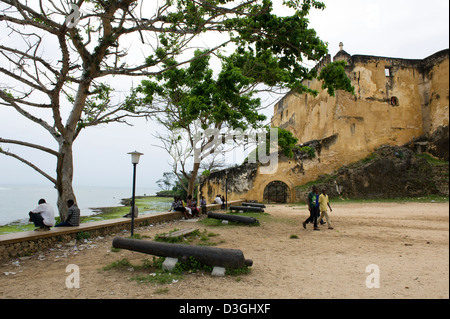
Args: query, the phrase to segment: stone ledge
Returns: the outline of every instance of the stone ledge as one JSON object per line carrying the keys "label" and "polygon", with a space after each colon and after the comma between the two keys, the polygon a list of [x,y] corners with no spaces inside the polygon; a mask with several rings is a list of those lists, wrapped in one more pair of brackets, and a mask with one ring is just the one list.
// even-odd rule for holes
{"label": "stone ledge", "polygon": [[[41,250],[49,248],[58,243],[63,243],[68,242],[76,238],[79,233],[89,233],[92,237],[99,236],[104,236],[110,234],[117,233],[124,230],[130,230],[131,226],[131,218],[118,218],[113,219],[83,223],[79,226],[53,228],[48,231],[27,231],[0,235],[0,260],[3,261],[11,258],[33,254]],[[183,216],[181,212],[162,212],[138,216],[134,219],[134,223],[135,228],[161,222],[179,219]],[[222,205],[216,204],[211,204],[207,206],[207,211],[220,209]],[[239,200],[237,201],[229,201],[227,205],[241,203],[245,200]]]}

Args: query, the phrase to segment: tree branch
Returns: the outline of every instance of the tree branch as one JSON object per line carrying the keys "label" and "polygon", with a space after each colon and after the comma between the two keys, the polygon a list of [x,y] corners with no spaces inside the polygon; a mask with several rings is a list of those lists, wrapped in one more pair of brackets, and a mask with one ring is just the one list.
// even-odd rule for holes
{"label": "tree branch", "polygon": [[35,170],[50,181],[54,184],[56,185],[56,179],[55,179],[30,162],[19,156],[13,153],[6,151],[1,148],[0,149],[0,153],[15,158],[20,161],[24,163]]}
{"label": "tree branch", "polygon": [[0,143],[14,144],[28,147],[40,150],[48,153],[53,155],[57,157],[59,156],[59,153],[58,152],[40,145],[30,143],[22,141],[6,139],[4,139],[0,137]]}

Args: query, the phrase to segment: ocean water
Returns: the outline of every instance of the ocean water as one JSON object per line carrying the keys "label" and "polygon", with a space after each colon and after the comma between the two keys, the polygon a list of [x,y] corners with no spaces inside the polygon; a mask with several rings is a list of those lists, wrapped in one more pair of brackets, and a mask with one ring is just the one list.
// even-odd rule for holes
{"label": "ocean water", "polygon": [[[57,190],[50,186],[9,185],[0,185],[0,226],[8,224],[12,222],[26,222],[28,219],[28,212],[37,206],[39,199],[43,198],[54,208],[57,216]],[[77,202],[83,216],[91,215],[95,212],[91,208],[119,206],[122,198],[132,198],[132,188],[100,187],[74,187],[75,194],[77,198]],[[150,188],[136,188],[136,196],[148,196],[155,195],[158,190]]]}

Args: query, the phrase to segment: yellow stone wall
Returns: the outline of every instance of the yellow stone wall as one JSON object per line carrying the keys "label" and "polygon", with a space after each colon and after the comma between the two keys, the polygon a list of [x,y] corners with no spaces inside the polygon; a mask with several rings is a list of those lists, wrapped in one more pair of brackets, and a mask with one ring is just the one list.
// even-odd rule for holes
{"label": "yellow stone wall", "polygon": [[[247,191],[238,193],[228,192],[228,199],[254,199],[262,202],[265,187],[271,182],[277,180],[286,183],[290,190],[290,201],[295,201],[295,187],[317,179],[319,175],[331,173],[342,166],[360,160],[382,145],[402,145],[426,133],[431,133],[440,126],[449,125],[449,50],[444,50],[422,60],[413,60],[368,56],[351,56],[343,50],[339,52],[333,60],[347,60],[346,72],[355,88],[355,95],[338,90],[335,97],[329,96],[327,92],[321,89],[321,81],[310,81],[305,84],[319,92],[318,96],[306,95],[288,94],[274,106],[274,113],[271,126],[289,129],[298,139],[301,144],[314,140],[322,140],[333,136],[337,136],[334,142],[322,148],[315,159],[301,162],[280,158],[277,173],[268,175],[257,173],[252,183],[252,188]],[[224,193],[223,182],[208,182],[210,188],[215,188],[220,195]],[[399,105],[392,105],[393,98]],[[201,190],[204,194],[206,185]]]}

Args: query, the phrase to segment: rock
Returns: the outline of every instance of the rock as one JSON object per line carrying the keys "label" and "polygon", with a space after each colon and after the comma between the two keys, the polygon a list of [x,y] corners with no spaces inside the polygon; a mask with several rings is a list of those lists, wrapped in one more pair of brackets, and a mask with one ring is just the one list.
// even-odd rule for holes
{"label": "rock", "polygon": [[216,267],[218,266],[214,267],[212,273],[210,274],[214,277],[224,277],[225,275],[226,269],[223,267]]}
{"label": "rock", "polygon": [[175,266],[178,261],[178,259],[177,258],[173,258],[167,257],[164,262],[163,261],[162,268],[165,270],[171,271],[173,270]]}

